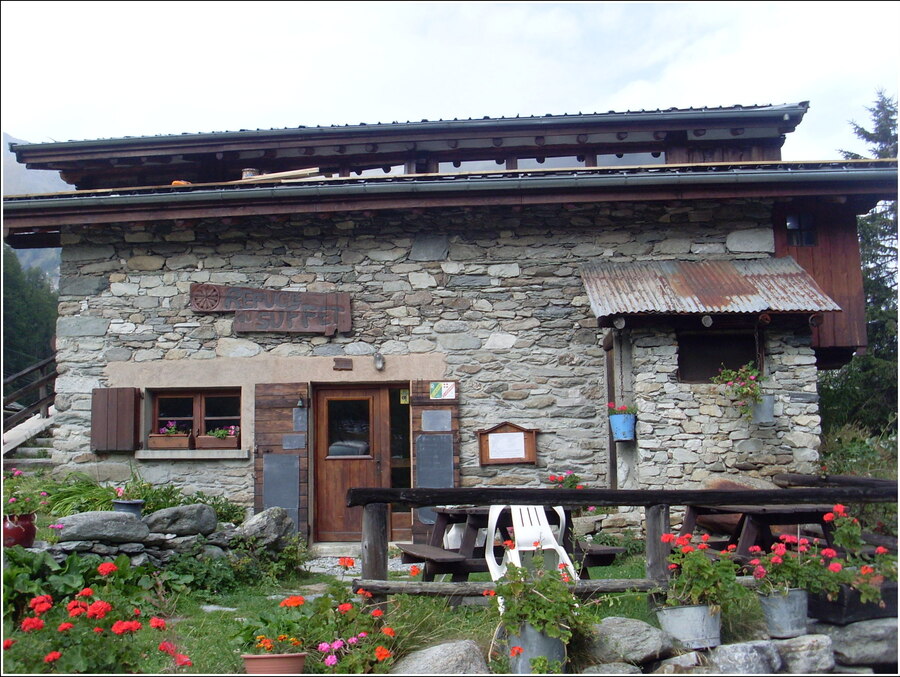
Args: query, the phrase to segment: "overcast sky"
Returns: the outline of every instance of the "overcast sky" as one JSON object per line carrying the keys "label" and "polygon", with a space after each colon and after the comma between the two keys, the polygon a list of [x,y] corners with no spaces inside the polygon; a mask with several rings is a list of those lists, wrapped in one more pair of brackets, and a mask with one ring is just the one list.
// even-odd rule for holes
{"label": "overcast sky", "polygon": [[848,126],[850,119],[870,127],[868,111],[878,88],[896,97],[898,85],[900,2],[654,3],[576,2],[572,3],[462,2],[30,2],[2,1],[2,131],[33,143],[132,136],[419,120],[763,104],[810,102],[810,111],[796,132],[789,135],[782,154],[790,160],[839,158],[838,148],[865,151]]}

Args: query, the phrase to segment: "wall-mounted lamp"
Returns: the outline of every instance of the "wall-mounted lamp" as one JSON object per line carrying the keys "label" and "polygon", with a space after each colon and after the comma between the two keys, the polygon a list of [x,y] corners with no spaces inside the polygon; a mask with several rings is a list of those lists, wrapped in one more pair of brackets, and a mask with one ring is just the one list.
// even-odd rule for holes
{"label": "wall-mounted lamp", "polygon": [[305,408],[305,402],[302,396],[300,397],[299,397],[297,402],[296,405],[297,408]]}
{"label": "wall-mounted lamp", "polygon": [[374,368],[378,371],[384,370],[385,366],[385,359],[383,355],[379,352],[374,352],[373,358]]}

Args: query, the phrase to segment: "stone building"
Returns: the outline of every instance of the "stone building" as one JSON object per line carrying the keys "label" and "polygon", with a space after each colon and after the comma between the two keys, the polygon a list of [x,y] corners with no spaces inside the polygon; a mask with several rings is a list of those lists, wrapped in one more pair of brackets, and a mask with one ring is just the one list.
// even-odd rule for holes
{"label": "stone building", "polygon": [[[804,104],[304,128],[11,146],[28,167],[59,170],[76,193],[4,198],[5,240],[15,247],[62,246],[54,458],[62,468],[120,480],[135,466],[146,480],[224,495],[258,509],[281,504],[313,542],[358,540],[361,509],[344,507],[345,490],[354,486],[548,486],[547,475],[572,470],[590,487],[697,488],[715,478],[757,478],[816,469],[820,429],[816,389],[816,369],[837,367],[865,346],[864,309],[855,216],[896,195],[897,161],[783,162],[779,149],[808,109]],[[736,367],[751,361],[762,371],[773,418],[749,421],[712,377],[721,365]],[[613,443],[607,424],[608,401],[637,407],[636,439]],[[429,517],[396,510],[391,515],[393,539],[408,539]],[[209,437],[207,431],[239,426],[238,436]],[[167,425],[189,434],[158,436]]]}

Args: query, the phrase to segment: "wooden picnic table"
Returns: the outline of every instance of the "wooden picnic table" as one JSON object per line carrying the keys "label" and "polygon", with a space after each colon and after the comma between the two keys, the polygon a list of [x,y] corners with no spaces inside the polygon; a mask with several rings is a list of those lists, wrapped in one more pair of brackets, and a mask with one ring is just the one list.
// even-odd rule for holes
{"label": "wooden picnic table", "polygon": [[823,504],[784,504],[780,505],[691,505],[687,507],[679,535],[692,534],[696,529],[698,517],[705,515],[739,515],[737,525],[726,545],[736,545],[735,555],[744,557],[748,556],[750,547],[756,545],[767,552],[778,538],[772,532],[772,526],[787,526],[815,524],[820,526],[827,544],[832,547],[832,525],[824,519],[824,515],[832,511],[832,506]]}
{"label": "wooden picnic table", "polygon": [[[433,581],[436,574],[450,574],[453,582],[466,581],[471,573],[488,572],[485,551],[485,547],[494,547],[497,560],[502,558],[503,546],[495,543],[495,534],[484,534],[488,526],[489,506],[441,506],[433,509],[436,515],[435,521],[427,544],[396,544],[402,553],[401,561],[405,563],[424,563],[423,581]],[[585,545],[574,539],[570,507],[565,507],[566,527],[562,545],[580,570],[579,575],[584,578],[589,578],[588,567],[611,564],[617,554],[624,553],[625,549],[620,547],[597,545]],[[501,537],[499,543],[509,536],[507,530],[513,526],[507,510],[499,518],[497,527]],[[463,525],[458,546],[446,537],[452,532],[454,525]],[[549,523],[554,526],[559,524],[558,514],[550,507],[546,507]],[[484,544],[478,544],[483,533]]]}

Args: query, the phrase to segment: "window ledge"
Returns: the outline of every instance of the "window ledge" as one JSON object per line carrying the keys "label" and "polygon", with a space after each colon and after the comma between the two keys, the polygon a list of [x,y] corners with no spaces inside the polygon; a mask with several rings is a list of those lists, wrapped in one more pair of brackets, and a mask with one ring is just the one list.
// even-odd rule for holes
{"label": "window ledge", "polygon": [[157,449],[151,450],[143,449],[135,451],[135,459],[140,460],[216,460],[245,459],[249,458],[249,451],[245,449],[185,449],[181,450],[175,449]]}

